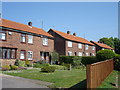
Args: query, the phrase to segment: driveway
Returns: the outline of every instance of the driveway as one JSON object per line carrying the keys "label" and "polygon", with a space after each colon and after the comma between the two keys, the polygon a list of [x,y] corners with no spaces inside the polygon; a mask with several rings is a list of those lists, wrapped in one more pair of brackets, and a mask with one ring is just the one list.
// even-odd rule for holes
{"label": "driveway", "polygon": [[51,89],[46,86],[48,86],[52,84],[52,83],[40,81],[41,80],[33,80],[20,77],[12,76],[8,75],[0,74],[0,81],[2,77],[2,88],[48,88],[49,90]]}

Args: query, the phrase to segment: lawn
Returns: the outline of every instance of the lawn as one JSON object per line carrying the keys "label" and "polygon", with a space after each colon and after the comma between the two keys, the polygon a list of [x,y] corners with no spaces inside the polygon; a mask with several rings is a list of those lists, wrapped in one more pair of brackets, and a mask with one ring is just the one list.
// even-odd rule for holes
{"label": "lawn", "polygon": [[117,83],[116,82],[116,75],[118,78],[118,71],[116,71],[114,70],[102,83],[98,88],[116,88],[113,84]]}
{"label": "lawn", "polygon": [[24,70],[20,72],[15,73],[11,72],[3,71],[3,73],[10,75],[22,77],[31,79],[35,79],[49,82],[53,83],[53,85],[48,87],[55,87],[59,88],[59,87],[64,88],[68,88],[72,87],[71,88],[77,87],[81,88],[80,87],[82,88],[86,86],[86,80],[85,82],[86,78],[86,70],[76,69],[72,69],[71,71],[67,70],[58,70],[53,73],[44,73],[39,71],[41,70],[37,69],[31,69],[27,70]]}

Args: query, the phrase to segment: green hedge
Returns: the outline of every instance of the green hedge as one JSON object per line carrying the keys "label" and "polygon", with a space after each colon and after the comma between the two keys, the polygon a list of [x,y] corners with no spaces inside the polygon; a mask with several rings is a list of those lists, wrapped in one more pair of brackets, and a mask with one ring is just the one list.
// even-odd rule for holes
{"label": "green hedge", "polygon": [[99,61],[102,61],[114,58],[115,57],[115,53],[111,50],[105,49],[106,50],[101,50],[97,52],[96,56]]}
{"label": "green hedge", "polygon": [[35,63],[37,64],[33,64],[33,67],[36,68],[41,68],[45,66],[49,66],[50,64],[49,63],[43,64]]}
{"label": "green hedge", "polygon": [[98,62],[98,58],[97,60],[96,56],[83,56],[82,59],[81,63],[85,65],[86,66],[88,64],[92,64]]}
{"label": "green hedge", "polygon": [[114,60],[114,69],[120,71],[120,55],[118,54],[116,54]]}
{"label": "green hedge", "polygon": [[96,57],[94,56],[60,56],[60,62],[61,64],[65,63],[66,64],[70,64],[74,67],[79,66],[79,65],[83,66],[83,64],[86,65],[86,64],[90,64],[94,63],[98,61]]}

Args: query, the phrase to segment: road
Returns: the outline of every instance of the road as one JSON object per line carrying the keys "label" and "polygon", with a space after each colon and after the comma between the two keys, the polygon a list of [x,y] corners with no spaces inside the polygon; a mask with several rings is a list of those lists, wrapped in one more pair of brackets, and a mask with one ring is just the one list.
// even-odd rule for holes
{"label": "road", "polygon": [[0,74],[0,81],[2,77],[2,82],[1,81],[0,83],[3,83],[2,84],[2,88],[49,88],[47,90],[49,89],[50,90],[50,88],[46,87],[52,83],[45,82],[38,80],[33,80],[19,77],[12,76],[8,75]]}

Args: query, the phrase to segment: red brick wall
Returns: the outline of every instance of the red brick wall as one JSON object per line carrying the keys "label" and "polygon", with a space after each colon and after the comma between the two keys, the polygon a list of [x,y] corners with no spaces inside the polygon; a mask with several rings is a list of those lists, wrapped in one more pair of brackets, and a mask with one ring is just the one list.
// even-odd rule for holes
{"label": "red brick wall", "polygon": [[42,42],[42,38],[37,36],[33,36],[33,44],[28,44],[28,35],[26,35],[26,40],[27,40],[25,44],[21,43],[20,41],[21,33],[16,32],[12,32],[12,35],[8,35],[8,30],[7,33],[7,37],[6,41],[2,41],[3,44],[7,44],[12,45],[18,48],[17,51],[17,57],[19,60],[20,56],[20,51],[22,50],[26,50],[26,58],[27,56],[27,51],[33,51],[33,60],[40,60],[40,51],[51,52],[53,52],[54,48],[54,40],[52,39],[48,39],[48,46],[43,46]]}

